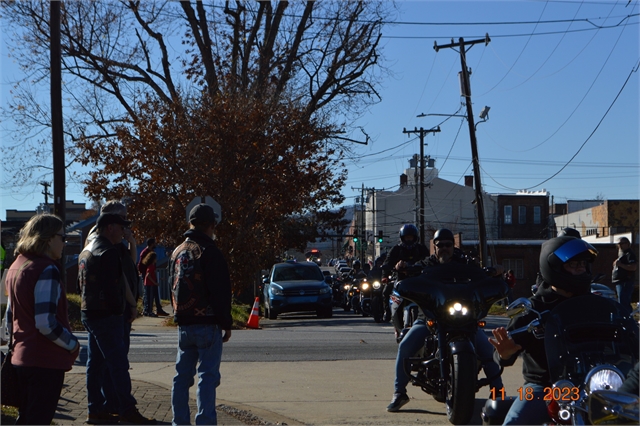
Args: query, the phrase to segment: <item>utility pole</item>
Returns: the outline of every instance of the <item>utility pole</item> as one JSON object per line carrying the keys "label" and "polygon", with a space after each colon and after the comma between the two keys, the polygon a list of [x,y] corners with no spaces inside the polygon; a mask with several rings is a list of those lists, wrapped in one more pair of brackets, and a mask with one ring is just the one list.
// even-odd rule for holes
{"label": "utility pole", "polygon": [[467,120],[469,125],[469,129],[474,176],[475,190],[475,201],[478,219],[478,228],[480,251],[480,259],[482,266],[488,266],[485,217],[482,193],[479,159],[477,148],[477,144],[471,98],[471,90],[469,76],[469,70],[466,63],[466,53],[465,46],[472,46],[478,43],[485,43],[486,46],[491,41],[487,33],[485,38],[465,42],[463,38],[459,38],[459,43],[454,43],[453,38],[450,44],[439,46],[434,41],[434,49],[437,53],[440,48],[454,48],[458,46],[460,55],[462,72],[461,73],[461,87],[467,110]]}
{"label": "utility pole", "polygon": [[414,128],[414,130],[409,130],[403,129],[403,133],[407,134],[418,133],[420,140],[420,157],[419,161],[420,169],[420,180],[419,184],[420,192],[419,226],[420,242],[424,243],[425,234],[424,233],[424,170],[425,166],[424,161],[424,136],[429,133],[436,133],[441,131],[439,125],[438,127],[426,130],[421,127],[420,129]]}
{"label": "utility pole", "polygon": [[42,192],[42,193],[45,197],[45,205],[47,205],[49,204],[48,199],[48,197],[52,195],[48,190],[50,183],[45,181],[40,182],[40,183],[44,188],[44,190]]}
{"label": "utility pole", "polygon": [[51,107],[52,129],[53,173],[54,206],[53,213],[59,217],[65,225],[66,221],[66,202],[64,148],[63,121],[62,111],[61,66],[60,23],[60,1],[50,0],[50,51],[51,73]]}

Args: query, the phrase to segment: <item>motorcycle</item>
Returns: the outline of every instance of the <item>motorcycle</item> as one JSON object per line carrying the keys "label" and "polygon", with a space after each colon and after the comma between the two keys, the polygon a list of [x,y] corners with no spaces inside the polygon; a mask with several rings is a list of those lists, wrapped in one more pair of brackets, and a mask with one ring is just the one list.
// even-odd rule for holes
{"label": "motorcycle", "polygon": [[379,323],[383,321],[384,314],[383,295],[383,287],[381,281],[376,279],[371,281],[367,279],[363,279],[360,284],[359,301],[359,305],[363,316],[372,316],[375,322]]}
{"label": "motorcycle", "polygon": [[[590,411],[589,405],[608,398],[615,401],[609,394],[604,395],[595,391],[615,391],[621,386],[628,372],[638,360],[638,327],[634,320],[624,313],[621,305],[610,299],[588,295],[569,298],[550,311],[538,312],[533,309],[530,300],[522,297],[511,303],[506,312],[511,317],[526,315],[533,312],[537,317],[527,325],[509,333],[513,335],[529,332],[539,339],[543,338],[552,386],[545,388],[544,398],[547,402],[547,410],[552,424],[584,424],[589,421]],[[502,424],[505,416],[514,399],[501,397],[487,400],[481,414],[484,424]],[[526,389],[519,388],[517,398],[533,397]],[[611,420],[616,420],[619,405],[608,413]]]}
{"label": "motorcycle", "polygon": [[332,305],[336,307],[341,307],[343,303],[343,295],[345,283],[343,280],[343,278],[338,276],[334,278],[331,286],[332,288]]}
{"label": "motorcycle", "polygon": [[[432,275],[425,274],[404,279],[396,284],[396,296],[416,303],[424,314],[431,334],[425,341],[422,356],[409,358],[404,361],[405,371],[410,375],[412,384],[419,387],[440,402],[445,402],[448,420],[453,424],[467,424],[472,417],[476,391],[489,384],[495,377],[478,379],[478,374],[481,366],[476,354],[474,342],[478,327],[484,325],[482,320],[487,314],[493,304],[507,297],[508,285],[500,278],[487,278],[474,282],[460,278],[455,282],[445,282]],[[443,276],[463,276],[468,268],[476,268],[470,265],[457,264],[450,267],[449,273]]]}
{"label": "motorcycle", "polygon": [[639,402],[638,395],[621,392],[606,390],[595,390],[587,398],[588,417],[590,424],[631,424],[638,425],[640,421]]}

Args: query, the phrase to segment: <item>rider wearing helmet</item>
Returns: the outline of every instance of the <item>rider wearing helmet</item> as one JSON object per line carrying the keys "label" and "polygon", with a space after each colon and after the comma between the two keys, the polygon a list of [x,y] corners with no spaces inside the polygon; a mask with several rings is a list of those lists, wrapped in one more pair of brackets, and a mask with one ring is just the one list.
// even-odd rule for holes
{"label": "rider wearing helmet", "polygon": [[[524,389],[533,389],[533,398],[529,401],[516,399],[505,418],[504,424],[542,424],[550,421],[544,399],[544,388],[551,386],[545,349],[543,339],[536,339],[532,333],[521,333],[511,337],[506,333],[526,325],[538,316],[534,313],[512,319],[506,329],[502,327],[493,330],[493,337],[489,340],[495,348],[494,358],[503,366],[511,366],[522,352],[524,384]],[[551,310],[567,298],[583,295],[591,295],[590,284],[592,279],[589,266],[595,259],[598,253],[596,249],[588,243],[578,238],[569,236],[561,236],[542,243],[539,262],[540,274],[543,282],[538,288],[536,294],[530,298],[534,310],[541,312]]]}
{"label": "rider wearing helmet", "polygon": [[[441,228],[434,235],[435,253],[426,260],[426,266],[423,273],[436,277],[444,282],[463,280],[480,281],[489,275],[497,275],[501,273],[494,269],[490,271],[481,268],[465,256],[461,250],[455,247],[454,235],[449,229]],[[399,343],[398,352],[396,360],[396,370],[393,399],[386,409],[390,412],[396,412],[410,400],[405,390],[411,378],[404,369],[404,360],[413,356],[423,346],[425,339],[431,333],[426,324],[426,317],[421,311],[417,319]],[[476,352],[481,363],[486,377],[492,378],[490,384],[492,388],[501,389],[503,385],[500,375],[500,367],[493,359],[493,351],[483,330],[478,328],[475,341]],[[402,328],[402,322],[399,317],[402,313],[402,308],[407,302],[403,301],[396,311],[393,319],[396,330]]]}
{"label": "rider wearing helmet", "polygon": [[428,250],[426,246],[419,241],[419,233],[417,227],[412,224],[405,224],[400,229],[399,233],[400,243],[393,247],[389,253],[382,266],[383,272],[388,275],[394,268],[398,273],[398,279],[403,279],[406,275],[402,270],[424,259],[428,256]]}

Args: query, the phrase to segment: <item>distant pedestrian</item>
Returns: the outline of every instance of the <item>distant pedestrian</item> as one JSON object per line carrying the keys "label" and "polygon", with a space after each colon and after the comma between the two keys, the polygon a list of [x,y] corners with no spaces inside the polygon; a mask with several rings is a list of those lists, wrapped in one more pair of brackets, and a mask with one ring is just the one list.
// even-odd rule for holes
{"label": "distant pedestrian", "polygon": [[70,331],[66,292],[66,286],[61,283],[60,265],[66,237],[62,220],[56,216],[48,214],[32,216],[22,229],[16,249],[17,258],[8,270],[6,284],[9,294],[7,314],[9,332],[13,335],[13,349],[12,364],[16,367],[19,383],[20,405],[16,424],[49,425],[53,419],[64,382],[65,372],[70,370],[79,352],[80,346],[78,340]]}
{"label": "distant pedestrian", "polygon": [[[153,251],[149,251],[141,262],[144,266],[145,272],[144,282],[145,294],[146,295],[143,315],[153,317],[159,316],[163,317],[169,315],[162,308],[158,290],[158,286],[156,270],[157,254]],[[154,301],[156,306],[156,313],[153,312],[153,307]]]}
{"label": "distant pedestrian", "polygon": [[231,311],[231,284],[227,262],[213,240],[216,216],[212,208],[205,204],[199,204],[192,209],[189,216],[190,228],[185,234],[186,240],[173,251],[170,262],[170,282],[172,286],[172,299],[174,310],[174,319],[178,326],[178,351],[176,363],[176,374],[174,378],[171,397],[173,416],[172,425],[191,425],[191,418],[189,404],[189,389],[193,384],[196,373],[198,377],[197,404],[197,412],[195,416],[195,424],[217,425],[216,404],[216,389],[220,383],[220,366],[222,354],[222,344],[230,339],[232,322]]}
{"label": "distant pedestrian", "polygon": [[[156,242],[155,238],[148,238],[146,242],[146,247],[141,251],[138,263],[137,262],[137,267],[140,277],[144,285],[144,281],[146,274],[146,270],[147,266],[143,263],[143,259],[147,256],[148,252],[155,251],[156,246]],[[145,306],[147,306],[147,296],[146,287],[143,286],[143,296],[142,294],[143,302],[143,311]]]}
{"label": "distant pedestrian", "polygon": [[637,270],[637,259],[636,255],[631,249],[631,245],[629,239],[625,237],[621,237],[618,241],[618,257],[613,263],[612,281],[616,288],[619,303],[630,313],[632,311],[631,304],[631,297],[634,289],[635,281],[635,273]]}
{"label": "distant pedestrian", "polygon": [[[136,424],[156,424],[155,420],[141,416],[136,407],[137,402],[132,394],[129,366],[124,340],[125,327],[123,313],[128,310],[135,313],[137,309],[134,300],[127,296],[128,283],[123,268],[120,247],[125,231],[131,223],[115,213],[102,213],[97,221],[97,236],[84,249],[79,255],[78,268],[78,281],[82,292],[81,319],[88,333],[88,344],[86,370],[88,411],[87,424],[112,424],[116,422]],[[104,381],[111,379],[118,403],[118,416],[111,413],[107,405],[108,399],[103,391]],[[108,373],[105,379],[105,369]]]}

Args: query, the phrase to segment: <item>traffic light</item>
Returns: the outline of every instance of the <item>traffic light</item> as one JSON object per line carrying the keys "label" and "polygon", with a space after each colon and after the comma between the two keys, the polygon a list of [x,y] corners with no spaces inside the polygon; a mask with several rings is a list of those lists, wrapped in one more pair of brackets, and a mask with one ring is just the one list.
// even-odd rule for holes
{"label": "traffic light", "polygon": [[377,242],[379,243],[383,243],[383,232],[384,231],[380,230],[378,232]]}
{"label": "traffic light", "polygon": [[356,231],[353,236],[353,240],[356,244],[359,240],[358,234]]}

